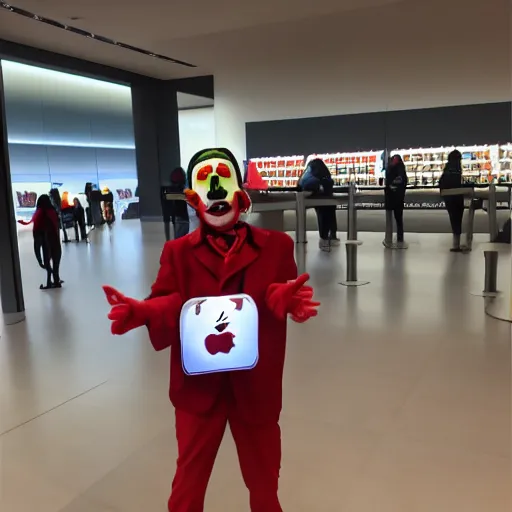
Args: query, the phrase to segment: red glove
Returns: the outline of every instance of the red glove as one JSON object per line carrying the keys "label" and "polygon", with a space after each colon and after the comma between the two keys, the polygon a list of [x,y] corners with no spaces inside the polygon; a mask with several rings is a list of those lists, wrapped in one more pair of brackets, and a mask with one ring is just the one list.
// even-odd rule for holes
{"label": "red glove", "polygon": [[151,330],[157,330],[163,328],[171,328],[177,325],[179,313],[182,303],[181,299],[178,293],[174,293],[170,295],[141,301],[127,297],[112,287],[104,285],[103,289],[110,305],[113,306],[108,316],[112,321],[111,332],[115,335],[121,335],[131,330],[142,326],[151,324]]}
{"label": "red glove", "polygon": [[279,319],[285,319],[287,314],[291,315],[292,320],[302,323],[317,315],[317,309],[320,303],[312,301],[313,295],[313,287],[303,285],[309,280],[309,274],[305,273],[300,276],[295,280],[284,283],[278,283],[270,285],[267,291],[266,298],[267,305]]}

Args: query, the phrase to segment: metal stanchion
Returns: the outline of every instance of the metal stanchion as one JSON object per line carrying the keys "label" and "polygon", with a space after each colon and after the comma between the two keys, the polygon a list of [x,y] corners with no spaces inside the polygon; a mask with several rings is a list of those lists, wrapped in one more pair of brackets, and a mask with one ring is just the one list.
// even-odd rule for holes
{"label": "metal stanchion", "polygon": [[342,285],[351,287],[369,284],[369,281],[358,281],[357,268],[357,254],[358,246],[362,245],[362,242],[357,240],[357,211],[355,203],[355,183],[350,184],[348,203],[348,219],[346,247],[346,280],[341,282]]}
{"label": "metal stanchion", "polygon": [[484,251],[485,268],[484,294],[494,294],[498,293],[497,286],[498,255],[498,251]]}
{"label": "metal stanchion", "polygon": [[355,184],[351,181],[349,188],[348,204],[347,217],[347,240],[357,240],[357,211],[355,207]]}
{"label": "metal stanchion", "polygon": [[306,244],[302,243],[297,243],[295,246],[296,263],[297,267],[298,275],[300,275],[306,272]]}
{"label": "metal stanchion", "polygon": [[302,244],[307,243],[306,234],[306,218],[305,197],[305,193],[301,191],[296,193],[296,243],[300,243]]}
{"label": "metal stanchion", "polygon": [[466,250],[471,251],[472,247],[474,229],[475,207],[475,203],[472,197],[466,220],[466,245],[465,243]]}
{"label": "metal stanchion", "polygon": [[386,210],[385,214],[386,214],[385,237],[384,242],[384,246],[388,248],[391,248],[393,243],[393,212],[390,210]]}
{"label": "metal stanchion", "polygon": [[487,297],[497,297],[500,293],[497,289],[498,260],[498,251],[493,250],[484,251],[485,270],[484,273],[484,289],[482,292],[474,293],[472,295]]}
{"label": "metal stanchion", "polygon": [[498,236],[499,231],[497,221],[497,209],[496,186],[494,182],[489,185],[488,210],[489,229],[490,239],[491,242],[495,242]]}

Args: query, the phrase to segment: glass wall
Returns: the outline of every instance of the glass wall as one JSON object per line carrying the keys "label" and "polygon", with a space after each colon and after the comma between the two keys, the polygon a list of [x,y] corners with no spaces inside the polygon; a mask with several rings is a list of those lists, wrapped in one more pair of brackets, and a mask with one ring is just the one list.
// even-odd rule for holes
{"label": "glass wall", "polygon": [[38,197],[52,188],[59,188],[61,192],[67,191],[71,197],[84,192],[85,184],[90,182],[100,189],[109,188],[114,194],[119,219],[129,203],[136,200],[137,177],[132,115],[131,92],[129,87],[7,61],[2,61],[10,158],[11,174],[16,211],[19,218],[31,217]]}

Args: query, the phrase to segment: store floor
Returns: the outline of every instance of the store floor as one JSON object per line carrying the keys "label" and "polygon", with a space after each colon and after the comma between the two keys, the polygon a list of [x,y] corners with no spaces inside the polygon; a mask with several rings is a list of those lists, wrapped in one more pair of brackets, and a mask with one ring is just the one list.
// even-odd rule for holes
{"label": "store floor", "polygon": [[[483,256],[477,244],[471,255],[449,254],[447,235],[410,235],[411,249],[401,252],[386,252],[381,245],[382,234],[361,233],[359,276],[372,282],[368,286],[350,290],[337,284],[344,276],[344,248],[320,254],[311,232],[307,265],[322,308],[318,318],[304,325],[290,323],[282,421],[283,434],[282,501],[285,512],[509,512],[512,506],[511,465],[511,358],[510,325],[484,316],[483,299],[469,294],[482,288]],[[167,400],[168,356],[153,352],[142,329],[118,339],[109,336],[108,308],[99,285],[109,283],[131,295],[143,297],[156,273],[162,242],[161,225],[126,221],[92,235],[92,244],[66,246],[62,266],[63,290],[43,293],[37,289],[43,276],[35,264],[30,233],[19,234],[28,320],[18,325],[4,328],[0,340],[0,506],[1,512],[164,512],[176,455],[172,408]],[[221,449],[208,492],[206,512],[248,512],[247,495],[241,479],[233,443],[228,433]],[[507,248],[501,255],[500,280],[503,289],[510,283],[510,260]]]}

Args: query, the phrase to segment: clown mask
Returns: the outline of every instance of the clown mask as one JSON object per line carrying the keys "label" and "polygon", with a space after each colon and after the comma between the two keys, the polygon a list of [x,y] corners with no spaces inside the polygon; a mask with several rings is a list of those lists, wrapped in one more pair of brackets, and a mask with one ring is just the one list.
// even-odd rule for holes
{"label": "clown mask", "polygon": [[242,188],[242,177],[237,162],[231,152],[225,149],[211,149],[199,152],[192,159],[189,165],[187,176],[190,189],[185,191],[188,203],[195,209],[201,222],[210,228],[219,231],[226,231],[232,229],[239,219],[241,213],[246,212],[250,206],[250,199]]}

